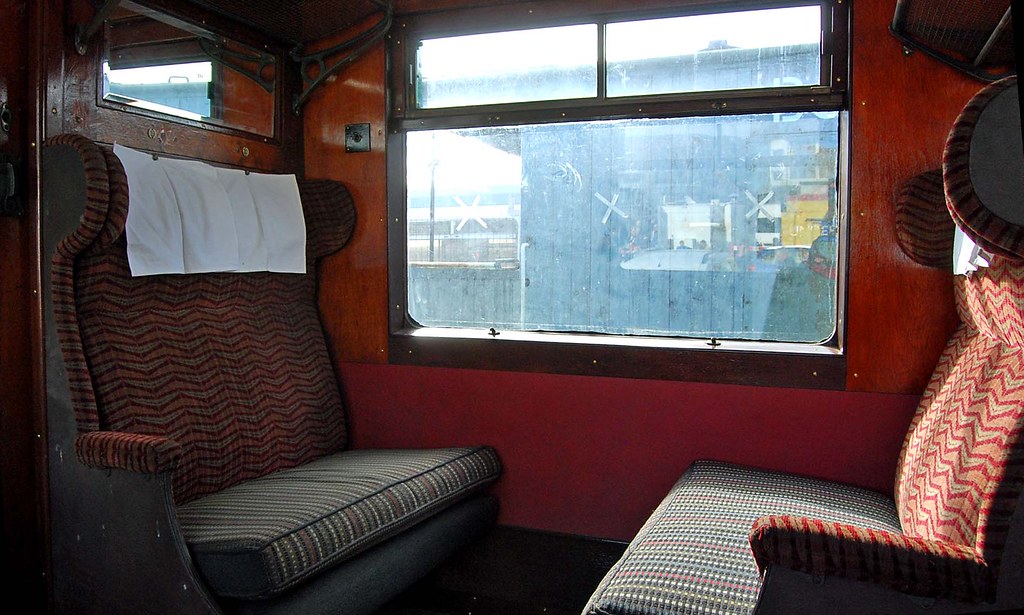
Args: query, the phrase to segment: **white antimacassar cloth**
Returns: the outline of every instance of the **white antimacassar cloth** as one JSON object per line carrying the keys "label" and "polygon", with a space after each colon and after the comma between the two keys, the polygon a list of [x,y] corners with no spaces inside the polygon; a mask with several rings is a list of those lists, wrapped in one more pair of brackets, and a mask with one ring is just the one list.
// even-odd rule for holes
{"label": "white antimacassar cloth", "polygon": [[199,161],[158,157],[116,144],[113,149],[125,168],[129,189],[129,209],[125,227],[129,263],[133,276],[197,273],[270,271],[284,273],[305,273],[305,225],[295,176],[252,173],[216,167]]}

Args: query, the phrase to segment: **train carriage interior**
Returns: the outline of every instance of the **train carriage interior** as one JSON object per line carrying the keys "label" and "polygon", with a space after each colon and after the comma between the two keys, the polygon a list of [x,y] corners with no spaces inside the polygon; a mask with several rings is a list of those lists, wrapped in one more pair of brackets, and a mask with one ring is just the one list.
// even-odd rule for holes
{"label": "train carriage interior", "polygon": [[1018,61],[1022,1],[986,0],[0,0],[0,465],[5,587],[16,612],[73,614],[612,615],[1019,612],[1024,605],[1024,150]]}

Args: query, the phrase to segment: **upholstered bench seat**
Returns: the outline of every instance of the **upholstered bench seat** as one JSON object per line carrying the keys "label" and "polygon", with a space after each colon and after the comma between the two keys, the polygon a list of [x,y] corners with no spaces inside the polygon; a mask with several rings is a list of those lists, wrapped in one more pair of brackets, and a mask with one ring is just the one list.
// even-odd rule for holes
{"label": "upholstered bench seat", "polygon": [[750,528],[761,515],[793,515],[849,524],[887,532],[902,533],[892,498],[871,491],[820,480],[709,461],[697,461],[675,485],[592,595],[585,613],[625,615],[706,614],[742,614],[752,612],[762,583],[749,543]]}
{"label": "upholstered bench seat", "polygon": [[502,469],[495,451],[489,447],[424,450],[352,450],[330,455],[304,465],[247,481],[177,507],[182,532],[200,572],[219,596],[250,599],[273,596],[329,566],[401,532],[430,515],[494,481]]}

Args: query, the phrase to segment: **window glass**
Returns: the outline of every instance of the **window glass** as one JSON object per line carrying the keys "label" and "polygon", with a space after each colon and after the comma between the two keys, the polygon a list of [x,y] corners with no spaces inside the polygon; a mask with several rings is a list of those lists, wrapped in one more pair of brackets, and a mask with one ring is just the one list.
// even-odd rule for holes
{"label": "window glass", "polygon": [[710,337],[819,343],[831,337],[836,328],[837,196],[840,113],[819,112],[655,119],[633,119],[410,132],[407,136],[408,315],[420,325],[662,336]]}
{"label": "window glass", "polygon": [[420,109],[591,97],[597,94],[597,26],[592,24],[421,40],[416,54],[417,70],[417,105]]}
{"label": "window glass", "polygon": [[608,96],[628,96],[740,89],[816,85],[820,83],[821,8],[810,6],[690,16],[608,24],[607,29]]}
{"label": "window glass", "polygon": [[182,119],[187,123],[216,126],[254,133],[268,138],[274,136],[276,120],[276,57],[266,51],[183,24],[157,11],[121,6],[105,21],[103,53],[98,78],[101,94],[101,106],[163,119]]}
{"label": "window glass", "polygon": [[115,100],[138,107],[198,121],[212,117],[212,63],[207,61],[164,65],[156,65],[118,69],[111,69],[108,63],[103,63],[103,75],[104,95],[108,100]]}

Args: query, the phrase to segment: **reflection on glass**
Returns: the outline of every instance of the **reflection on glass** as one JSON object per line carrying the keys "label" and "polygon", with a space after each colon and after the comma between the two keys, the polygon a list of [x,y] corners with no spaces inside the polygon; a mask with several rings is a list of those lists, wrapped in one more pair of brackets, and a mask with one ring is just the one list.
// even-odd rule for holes
{"label": "reflection on glass", "polygon": [[420,108],[432,108],[592,97],[597,93],[597,25],[586,25],[558,27],[423,40],[417,52],[417,103]]}
{"label": "reflection on glass", "polygon": [[836,188],[839,142],[839,113],[823,112],[700,118],[624,120],[415,132],[408,134],[407,179],[409,314],[420,325],[768,340],[817,343],[831,338],[836,326],[836,263],[838,254]]}
{"label": "reflection on glass", "polygon": [[109,100],[116,100],[148,109],[199,121],[213,117],[212,85],[213,75],[212,62],[196,62],[167,65],[157,65],[134,68],[112,69],[105,61],[103,67],[105,97]]}
{"label": "reflection on glass", "polygon": [[607,28],[608,96],[622,96],[813,85],[820,84],[820,44],[821,20],[820,6],[810,6],[671,18],[609,24]]}
{"label": "reflection on glass", "polygon": [[196,30],[187,31],[159,20],[159,14],[152,12],[143,15],[121,7],[105,24],[105,49],[101,75],[103,100],[123,109],[234,128],[268,137],[274,136],[275,97],[250,77],[235,69],[211,60],[203,47],[220,49],[238,59],[238,69],[258,73],[272,83],[274,78],[274,62],[261,67],[258,52],[238,43],[214,37]]}

